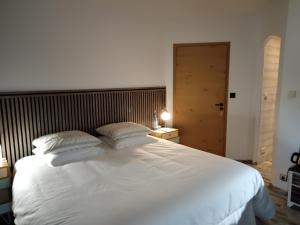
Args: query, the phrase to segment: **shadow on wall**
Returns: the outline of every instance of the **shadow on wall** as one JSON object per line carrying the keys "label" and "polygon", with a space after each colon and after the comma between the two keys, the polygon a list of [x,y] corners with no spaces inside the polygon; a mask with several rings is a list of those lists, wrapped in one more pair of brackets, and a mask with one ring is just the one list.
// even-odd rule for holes
{"label": "shadow on wall", "polygon": [[[253,116],[249,117],[249,115],[244,115],[232,114],[227,116],[227,134],[226,153],[226,157],[238,160],[252,160],[253,156],[254,142],[254,135],[255,117]],[[227,146],[231,146],[230,148]]]}

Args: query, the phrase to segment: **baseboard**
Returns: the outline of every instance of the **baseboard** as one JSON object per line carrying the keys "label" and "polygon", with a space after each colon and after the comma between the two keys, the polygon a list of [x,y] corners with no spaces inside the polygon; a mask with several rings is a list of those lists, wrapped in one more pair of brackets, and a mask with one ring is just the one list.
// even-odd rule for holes
{"label": "baseboard", "polygon": [[271,183],[267,186],[274,191],[278,192],[287,197],[288,193],[287,191],[280,188],[276,187]]}

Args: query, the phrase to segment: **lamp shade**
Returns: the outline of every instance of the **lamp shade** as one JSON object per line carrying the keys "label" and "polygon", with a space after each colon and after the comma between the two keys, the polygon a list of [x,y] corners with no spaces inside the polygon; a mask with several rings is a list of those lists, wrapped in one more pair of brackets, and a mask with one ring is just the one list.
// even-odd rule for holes
{"label": "lamp shade", "polygon": [[165,121],[170,120],[171,116],[169,112],[165,111],[163,113],[162,111],[161,118],[161,119]]}

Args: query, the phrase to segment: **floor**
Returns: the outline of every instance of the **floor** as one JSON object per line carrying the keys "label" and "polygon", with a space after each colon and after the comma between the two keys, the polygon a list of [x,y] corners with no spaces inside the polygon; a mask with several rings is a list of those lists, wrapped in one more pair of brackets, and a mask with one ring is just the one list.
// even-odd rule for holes
{"label": "floor", "polygon": [[[289,208],[286,206],[286,202],[287,194],[284,192],[274,187],[273,188],[270,181],[271,175],[271,169],[272,163],[268,161],[253,167],[260,171],[264,179],[266,186],[267,187],[275,205],[277,210],[275,217],[271,220],[267,221],[264,221],[257,219],[257,225],[300,225],[300,209],[293,209]],[[4,222],[0,217],[0,225],[5,224]],[[11,225],[13,224],[12,222]]]}
{"label": "floor", "polygon": [[272,220],[266,221],[264,221],[257,219],[257,225],[300,225],[300,209],[295,209],[289,208],[286,206],[287,198],[287,193],[280,190],[272,186],[270,181],[271,177],[271,171],[272,163],[268,161],[253,167],[261,172],[265,182],[265,184],[269,192],[276,207],[276,211],[277,211],[275,216]]}

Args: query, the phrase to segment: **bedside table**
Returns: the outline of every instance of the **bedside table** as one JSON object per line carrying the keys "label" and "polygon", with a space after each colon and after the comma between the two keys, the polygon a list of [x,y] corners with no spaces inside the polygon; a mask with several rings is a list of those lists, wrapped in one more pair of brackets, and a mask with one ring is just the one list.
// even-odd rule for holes
{"label": "bedside table", "polygon": [[155,137],[168,140],[176,143],[180,143],[179,132],[179,130],[175,128],[161,128],[157,130],[155,130],[149,134]]}
{"label": "bedside table", "polygon": [[4,159],[0,160],[0,215],[2,216],[3,214],[10,213],[11,211],[11,198],[12,200],[11,193],[11,174],[10,169],[6,160],[7,159]]}

